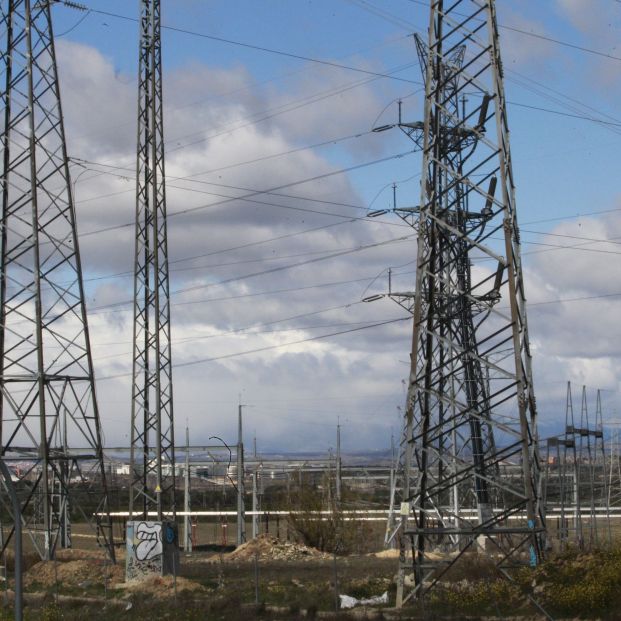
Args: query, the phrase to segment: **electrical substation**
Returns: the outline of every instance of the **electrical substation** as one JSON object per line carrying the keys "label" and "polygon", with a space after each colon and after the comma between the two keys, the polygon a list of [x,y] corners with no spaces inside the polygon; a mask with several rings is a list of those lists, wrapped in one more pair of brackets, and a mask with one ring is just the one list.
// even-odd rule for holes
{"label": "electrical substation", "polygon": [[[621,568],[621,458],[613,373],[602,373],[604,387],[588,386],[591,352],[584,355],[571,381],[537,365],[546,354],[539,315],[530,323],[530,287],[551,292],[524,249],[518,161],[510,126],[513,110],[564,115],[617,132],[621,122],[573,99],[569,113],[512,101],[515,72],[503,61],[516,33],[534,44],[555,45],[621,62],[615,55],[505,25],[503,0],[403,0],[421,28],[380,0],[342,0],[346,7],[408,30],[399,44],[408,64],[389,70],[316,51],[308,54],[207,33],[204,23],[182,28],[168,2],[141,0],[119,7],[65,0],[1,0],[3,148],[0,311],[0,473],[0,575],[5,589],[0,619],[155,618],[254,619],[343,618],[349,608],[364,607],[368,619],[615,617]],[[369,129],[336,139],[317,123],[314,149],[352,140],[374,154],[394,143],[399,152],[370,162],[404,167],[408,178],[375,176],[343,150],[338,166],[290,160],[301,172],[289,179],[286,166],[235,181],[240,169],[307,149],[284,141],[277,156],[266,143],[250,146],[256,126],[327,98],[388,81],[397,83],[378,116],[364,113]],[[75,66],[95,57],[87,37],[105,51],[128,43],[106,36],[121,24],[137,32],[137,84],[122,63],[109,74],[138,104],[130,127],[114,120],[115,139],[134,149],[99,158],[72,137],[77,100],[98,81],[68,79]],[[359,81],[275,106],[204,136],[201,124],[222,98],[245,92],[245,63],[261,53],[353,75]],[[248,282],[311,265],[313,276],[330,273],[326,262],[374,251],[373,277],[361,278],[344,262],[326,284],[277,281],[266,294],[285,295],[286,319],[246,323],[274,303]],[[175,55],[184,35],[193,44],[230,45],[241,53],[231,77],[213,76],[193,57],[188,70]],[[236,273],[254,257],[211,265],[214,239],[239,252],[263,246],[264,239],[291,242],[290,255],[264,257],[265,269]],[[387,228],[393,238],[352,237],[336,250],[303,245],[298,235],[332,235],[334,226],[316,218],[336,217],[338,226]],[[131,194],[121,210],[100,210],[101,223],[84,233],[81,224],[90,199],[75,198],[84,180],[107,201]],[[341,172],[377,193],[352,217],[352,204],[327,183]],[[541,243],[540,253],[619,242],[553,230],[572,247]],[[392,437],[386,398],[366,419],[363,410],[381,384],[400,405]],[[179,104],[178,92],[209,79],[221,80],[221,92]],[[213,416],[223,386],[236,386],[235,401]],[[211,344],[224,335],[247,338],[247,350]],[[337,305],[335,290],[356,284],[356,300]],[[294,296],[314,290],[327,309],[317,310]],[[360,340],[352,350],[327,350],[344,335]],[[213,203],[184,203],[179,193],[210,194]],[[265,389],[263,418],[246,383]],[[277,91],[270,68],[251,83]],[[566,299],[580,303],[620,295],[610,292]],[[619,333],[606,336],[606,358],[612,360]],[[200,298],[205,288],[227,286],[226,295]],[[186,132],[169,140],[165,118]],[[327,310],[338,323],[309,324]],[[329,408],[296,419],[313,402]],[[244,303],[230,312],[204,303]],[[111,232],[102,251],[90,239]],[[120,256],[134,261],[107,274]],[[247,132],[240,148],[231,137],[238,129]],[[95,112],[81,110],[90,117],[81,129],[95,127]],[[316,182],[317,195],[294,188]],[[380,346],[366,334],[383,329]],[[231,214],[240,204],[246,210],[238,222]],[[544,84],[531,82],[532,93],[546,92]],[[56,29],[58,13],[71,27]],[[171,80],[165,71],[170,44]],[[266,208],[279,216],[264,222]],[[380,383],[381,364],[391,370]],[[394,256],[385,248],[400,243]]]}

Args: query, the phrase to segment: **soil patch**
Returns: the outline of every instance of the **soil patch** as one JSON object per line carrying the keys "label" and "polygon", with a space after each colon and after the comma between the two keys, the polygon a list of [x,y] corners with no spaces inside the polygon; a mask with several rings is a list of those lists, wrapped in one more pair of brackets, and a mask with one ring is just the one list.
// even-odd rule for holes
{"label": "soil patch", "polygon": [[150,599],[165,600],[181,595],[187,596],[192,595],[194,596],[207,594],[209,590],[197,582],[189,579],[177,576],[176,581],[176,586],[174,576],[150,576],[144,579],[132,581],[128,583],[115,584],[114,588],[121,589],[130,594],[138,594],[141,596],[149,596]]}
{"label": "soil patch", "polygon": [[241,545],[232,552],[224,556],[224,560],[237,561],[249,561],[253,560],[258,556],[259,560],[291,560],[330,559],[331,555],[299,543],[283,542],[269,535],[261,535],[256,538]]}
{"label": "soil patch", "polygon": [[42,561],[35,564],[24,576],[24,586],[29,587],[36,583],[47,588],[56,585],[75,587],[86,587],[94,585],[104,584],[107,578],[108,584],[124,580],[124,567],[118,565],[112,565],[104,559],[87,558],[82,559],[65,561]]}

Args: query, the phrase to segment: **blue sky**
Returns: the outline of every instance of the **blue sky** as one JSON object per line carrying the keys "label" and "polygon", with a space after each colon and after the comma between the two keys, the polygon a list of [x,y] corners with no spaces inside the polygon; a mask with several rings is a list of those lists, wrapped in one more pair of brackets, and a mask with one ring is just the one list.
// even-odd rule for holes
{"label": "blue sky", "polygon": [[[163,22],[172,28],[164,31],[164,62],[167,72],[201,63],[224,69],[243,67],[257,83],[249,88],[287,92],[292,83],[328,71],[345,85],[366,77],[353,71],[326,68],[321,65],[201,37],[207,35],[383,73],[397,67],[414,63],[394,76],[420,83],[421,77],[410,34],[413,30],[425,32],[428,11],[419,3],[403,0],[359,3],[346,0],[291,1],[275,0],[224,2],[179,0],[163,4]],[[543,211],[551,217],[587,212],[605,206],[614,194],[614,183],[607,166],[616,154],[619,133],[613,133],[610,126],[511,105],[510,114],[522,221],[537,220]],[[505,54],[507,73],[506,91],[509,101],[569,114],[577,114],[550,99],[557,89],[560,98],[571,97],[595,110],[589,113],[580,105],[578,114],[602,119],[601,112],[615,116],[618,89],[597,79],[593,72],[618,72],[621,62],[502,29],[500,34],[510,38],[511,50]],[[588,0],[592,6],[604,7],[598,37],[575,26],[556,2],[515,1],[498,3],[500,23],[608,54],[621,56],[615,45],[619,29],[619,9],[612,0]],[[97,12],[86,14],[62,6],[56,7],[58,35],[71,30],[64,38],[94,46],[111,60],[116,70],[132,78],[136,72],[137,23]],[[392,174],[391,181],[409,177],[413,158],[397,166],[393,163],[358,176],[357,184],[369,202]],[[395,80],[379,79],[373,83],[386,102],[411,94],[418,86]],[[137,3],[94,0],[86,4],[89,8],[136,19]],[[420,98],[409,97],[403,106],[417,119],[420,115]],[[395,105],[376,110],[382,122],[392,122],[396,116]],[[328,157],[339,162],[351,162],[350,152],[336,149]],[[215,98],[235,97],[229,93],[212,93]],[[551,193],[550,179],[562,180]],[[583,175],[591,180],[588,184],[577,182]],[[526,81],[528,90],[517,83]]]}
{"label": "blue sky", "polygon": [[[256,190],[287,185],[311,176],[330,176],[283,190],[298,207],[360,217],[368,207],[389,207],[392,182],[398,182],[399,204],[417,203],[420,156],[413,154],[338,175],[334,171],[384,159],[412,149],[409,139],[395,131],[369,134],[373,126],[396,121],[396,99],[403,98],[404,117],[421,119],[420,71],[410,33],[425,31],[428,18],[424,3],[407,0],[163,0],[163,45],[169,176],[180,176],[229,167],[194,177],[204,185],[179,181],[169,193],[170,212],[205,204],[205,189],[232,197],[232,187]],[[621,4],[612,0],[500,0],[498,8],[506,83],[516,184],[529,298],[536,303],[558,301],[534,307],[531,318],[543,426],[552,431],[558,423],[566,381],[607,389],[604,401],[612,417],[618,407],[620,358],[616,297],[564,304],[561,299],[618,294],[621,271],[616,243],[603,241],[621,234],[619,217],[618,148],[621,141],[621,60],[620,40]],[[341,328],[346,323],[399,318],[399,310],[388,305],[358,305],[362,292],[383,290],[387,266],[403,265],[402,285],[412,281],[413,246],[403,241],[339,258],[215,287],[214,283],[341,249],[373,244],[408,234],[388,218],[374,228],[359,221],[306,235],[299,231],[335,223],[335,217],[239,201],[174,219],[170,258],[191,270],[172,274],[173,291],[211,284],[214,296],[256,295],[247,302],[201,302],[184,292],[172,317],[179,342],[174,351],[176,364],[283,343],[282,336],[225,336],[233,330],[335,306],[356,305],[305,319],[305,324],[281,322],[273,326],[291,329],[290,341]],[[271,429],[263,444],[320,448],[332,441],[337,415],[367,430],[343,442],[351,448],[387,446],[391,427],[398,428],[409,328],[404,322],[393,326],[317,344],[276,349],[273,353],[176,369],[176,415],[210,435],[230,433],[238,392],[253,405],[249,427]],[[120,167],[113,178],[109,169],[90,162],[77,187],[79,224],[83,232],[131,221],[134,115],[138,2],[89,0],[90,14],[56,5],[54,12],[70,151],[74,157]],[[127,369],[127,319],[97,311],[98,305],[127,299],[131,280],[106,276],[131,269],[131,234],[84,237],[83,250],[87,276],[107,277],[88,284],[94,321],[97,374],[104,377]],[[127,383],[103,381],[99,389],[105,423],[122,425],[128,409]],[[187,257],[223,250],[230,239],[251,243],[293,233],[297,236],[252,247],[243,254],[226,253],[227,266],[212,269],[204,259],[182,262]],[[206,38],[215,37],[326,62],[316,62]],[[308,286],[305,294],[258,296],[263,291]],[[111,332],[124,335],[114,355],[104,348]],[[202,349],[186,346],[198,333],[213,339]],[[287,151],[295,154],[242,166],[238,163]],[[555,39],[562,44],[516,32],[513,28]],[[551,247],[580,243],[581,249],[561,250]],[[110,258],[109,243],[125,246]],[[283,198],[261,195],[260,200],[283,202]],[[313,149],[301,150],[302,146],[334,142]],[[206,214],[219,214],[215,226]],[[393,79],[372,75],[393,72]],[[357,283],[327,286],[350,279]],[[360,71],[326,65],[343,64]]]}

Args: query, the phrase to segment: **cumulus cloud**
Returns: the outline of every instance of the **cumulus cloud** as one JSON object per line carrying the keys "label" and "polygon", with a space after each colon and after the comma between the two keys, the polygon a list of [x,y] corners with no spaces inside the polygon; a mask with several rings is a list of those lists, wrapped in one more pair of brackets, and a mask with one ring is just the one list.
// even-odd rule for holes
{"label": "cumulus cloud", "polygon": [[[165,74],[165,120],[175,408],[179,428],[188,420],[196,442],[206,442],[210,435],[234,434],[237,393],[256,406],[249,415],[263,434],[258,444],[294,448],[310,447],[305,425],[318,428],[314,448],[326,448],[338,416],[364,422],[368,431],[357,436],[359,443],[384,446],[389,443],[386,424],[384,398],[392,415],[403,396],[394,390],[406,369],[386,347],[407,348],[409,321],[365,331],[364,326],[405,315],[396,306],[360,304],[361,295],[387,265],[402,263],[403,249],[414,255],[413,231],[395,222],[365,221],[361,197],[325,151],[299,150],[302,145],[368,129],[381,105],[371,82],[339,92],[339,81],[321,71],[293,81],[287,94],[274,88],[259,89],[242,66],[225,70],[194,63]],[[78,217],[100,405],[107,442],[126,443],[129,426],[132,312],[131,308],[134,229],[135,80],[114,71],[111,61],[92,48],[65,41],[58,47],[70,153],[78,161],[72,168],[76,189]],[[358,158],[381,156],[384,146],[375,136],[376,145],[358,143]],[[320,106],[300,106],[318,92],[324,94]],[[315,414],[305,419],[303,404],[312,402]],[[329,339],[313,340],[321,334],[335,334]],[[318,178],[312,183],[294,183],[309,178]],[[287,157],[271,157],[287,151]]]}
{"label": "cumulus cloud", "polygon": [[[340,82],[322,70],[291,81],[287,91],[273,87],[258,88],[244,66],[223,69],[196,62],[167,73],[165,81],[169,230],[175,404],[178,433],[187,420],[195,442],[206,442],[211,435],[234,437],[237,396],[255,407],[247,409],[248,430],[256,429],[260,448],[321,449],[332,443],[337,417],[351,425],[351,446],[387,447],[391,425],[399,431],[397,407],[404,400],[400,379],[407,375],[411,323],[400,321],[366,330],[364,326],[403,317],[406,313],[388,300],[362,304],[362,297],[387,290],[386,268],[394,265],[393,287],[412,290],[415,249],[412,230],[395,219],[354,220],[365,215],[364,203],[349,177],[335,174],[341,161],[372,159],[385,154],[384,141],[376,135],[328,150],[299,150],[300,146],[368,129],[384,104],[373,81],[324,99],[319,106],[294,107],[312,100],[313,93],[337,93]],[[112,63],[92,48],[65,41],[58,45],[70,154],[84,161],[73,166],[88,304],[104,432],[109,444],[126,442],[129,429],[132,308],[135,128],[135,78],[115,72]],[[561,420],[566,379],[618,391],[620,357],[615,338],[620,303],[617,298],[561,302],[557,300],[613,293],[618,274],[611,254],[590,250],[618,250],[615,244],[596,241],[570,251],[525,245],[525,256],[530,328],[535,358],[536,388],[544,422],[551,430]],[[541,241],[553,245],[571,245],[621,236],[621,219],[615,215],[558,225]],[[526,65],[548,54],[547,45],[529,45],[505,32],[504,58]],[[514,15],[508,23],[539,32],[541,24]],[[310,177],[315,182],[295,184]]]}
{"label": "cumulus cloud", "polygon": [[596,388],[604,389],[605,401],[610,415],[621,388],[618,377],[621,370],[620,332],[618,318],[621,314],[621,292],[619,286],[619,266],[621,214],[617,211],[598,217],[583,218],[558,225],[547,235],[537,238],[537,242],[545,246],[527,246],[527,290],[530,304],[528,308],[536,378],[545,421],[558,433],[564,414],[563,398],[566,380],[575,385],[574,393],[582,384],[589,387],[589,398],[593,401]]}

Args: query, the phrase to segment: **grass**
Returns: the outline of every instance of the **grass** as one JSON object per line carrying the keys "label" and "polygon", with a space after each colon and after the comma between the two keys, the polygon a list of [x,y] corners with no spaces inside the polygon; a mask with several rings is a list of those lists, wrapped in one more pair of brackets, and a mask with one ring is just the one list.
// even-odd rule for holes
{"label": "grass", "polygon": [[582,553],[577,550],[570,550],[551,559],[532,572],[532,579],[534,583],[534,593],[553,614],[586,618],[618,619],[621,606],[621,548],[617,547],[609,549],[600,549],[587,554]]}

